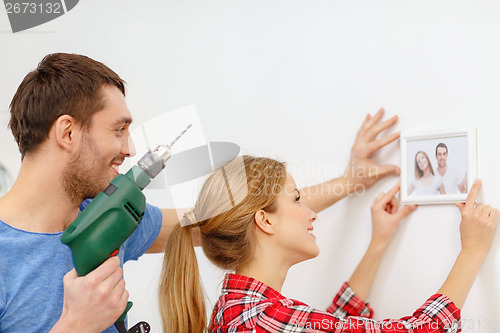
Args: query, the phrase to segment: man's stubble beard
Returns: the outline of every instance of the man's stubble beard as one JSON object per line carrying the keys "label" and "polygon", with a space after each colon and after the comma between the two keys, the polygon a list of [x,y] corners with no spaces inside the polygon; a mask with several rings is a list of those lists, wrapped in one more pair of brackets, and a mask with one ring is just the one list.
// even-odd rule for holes
{"label": "man's stubble beard", "polygon": [[106,188],[110,181],[109,172],[106,167],[108,165],[101,166],[95,161],[100,160],[100,155],[98,151],[93,148],[93,141],[89,135],[84,135],[82,147],[73,160],[66,167],[63,172],[63,187],[70,200],[76,204],[80,204],[85,198],[93,198]]}

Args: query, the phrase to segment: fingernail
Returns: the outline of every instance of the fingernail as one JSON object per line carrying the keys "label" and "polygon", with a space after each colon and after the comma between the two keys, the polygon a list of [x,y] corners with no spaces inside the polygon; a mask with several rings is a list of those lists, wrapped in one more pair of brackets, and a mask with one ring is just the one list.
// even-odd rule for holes
{"label": "fingernail", "polygon": [[481,182],[481,180],[480,179],[476,179],[474,182],[474,184],[480,184]]}

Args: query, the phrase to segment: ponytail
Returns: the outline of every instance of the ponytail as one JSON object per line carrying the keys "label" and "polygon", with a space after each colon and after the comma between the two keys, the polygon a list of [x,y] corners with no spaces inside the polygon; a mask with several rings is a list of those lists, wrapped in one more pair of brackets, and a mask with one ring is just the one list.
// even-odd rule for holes
{"label": "ponytail", "polygon": [[193,227],[199,227],[202,247],[207,258],[220,268],[232,271],[246,264],[252,256],[254,219],[255,212],[261,209],[265,209],[271,212],[275,210],[277,198],[283,187],[287,175],[284,163],[266,158],[253,157],[245,155],[234,160],[213,172],[203,185],[193,210],[185,214],[181,222],[173,230],[166,247],[159,291],[159,301],[164,333],[199,333],[206,332],[207,317],[198,266],[191,235]]}
{"label": "ponytail", "polygon": [[204,296],[202,288],[197,260],[192,241],[192,226],[181,227],[180,225],[176,225],[171,234],[165,250],[165,254],[159,289],[159,303],[163,326],[163,333],[173,333],[184,332],[201,333],[206,332],[206,311],[204,301]]}

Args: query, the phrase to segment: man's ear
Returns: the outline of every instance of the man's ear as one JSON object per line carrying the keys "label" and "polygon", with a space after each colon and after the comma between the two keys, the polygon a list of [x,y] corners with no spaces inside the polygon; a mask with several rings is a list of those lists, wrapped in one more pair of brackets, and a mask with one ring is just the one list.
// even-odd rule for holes
{"label": "man's ear", "polygon": [[55,121],[53,125],[51,130],[57,144],[60,148],[67,150],[73,150],[75,143],[77,128],[76,123],[74,118],[69,115],[62,115]]}
{"label": "man's ear", "polygon": [[264,211],[265,210],[260,210],[255,213],[254,218],[256,226],[263,232],[266,234],[270,235],[274,235],[275,232],[274,225],[270,218],[270,214]]}

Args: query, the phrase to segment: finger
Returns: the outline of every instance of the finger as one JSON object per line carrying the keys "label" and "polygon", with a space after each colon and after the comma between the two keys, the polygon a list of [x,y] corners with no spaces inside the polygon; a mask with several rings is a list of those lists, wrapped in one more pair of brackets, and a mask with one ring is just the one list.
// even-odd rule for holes
{"label": "finger", "polygon": [[105,286],[110,289],[108,289],[108,295],[107,300],[115,304],[119,303],[120,305],[124,300],[126,303],[126,299],[123,299],[124,294],[128,294],[126,287],[125,281],[122,279],[117,283],[111,286]]}
{"label": "finger", "polygon": [[366,133],[370,127],[371,119],[371,115],[369,114],[367,114],[362,124],[359,128],[357,132],[355,142],[359,141],[364,139]]}
{"label": "finger", "polygon": [[116,256],[108,259],[94,270],[87,275],[92,277],[98,281],[102,281],[109,277],[111,275],[119,268],[120,268],[120,259]]}
{"label": "finger", "polygon": [[484,205],[481,209],[480,214],[484,216],[489,216],[490,214],[490,212],[494,209],[489,205]]}
{"label": "finger", "polygon": [[456,207],[460,210],[461,213],[464,207],[465,207],[465,203],[457,202],[455,203]]}
{"label": "finger", "polygon": [[384,211],[385,211],[390,214],[392,207],[391,208],[391,203],[389,202],[384,204],[383,203]]}
{"label": "finger", "polygon": [[376,174],[370,176],[374,176],[378,179],[389,175],[399,175],[400,173],[400,169],[398,166],[394,165],[390,164],[392,165],[384,165],[376,166]]}
{"label": "finger", "polygon": [[384,209],[388,214],[392,214],[391,215],[397,211],[397,204],[394,198],[387,203],[385,205],[385,209]]}
{"label": "finger", "polygon": [[73,268],[73,269],[66,273],[63,279],[64,282],[67,282],[75,279],[79,276],[78,275],[75,268]]}
{"label": "finger", "polygon": [[122,280],[123,280],[123,269],[120,267],[117,268],[117,269],[104,280],[104,283],[109,285],[110,286],[114,287],[117,284]]}
{"label": "finger", "polygon": [[111,302],[110,305],[117,308],[120,314],[125,310],[129,298],[129,294],[127,290],[125,288],[125,282],[124,280],[120,280],[118,284],[111,290],[110,295],[107,299],[108,302]]}
{"label": "finger", "polygon": [[375,124],[369,131],[369,137],[373,139],[379,134],[383,131],[391,127],[397,122],[398,118],[398,116],[393,116],[393,117],[385,121],[378,124]]}
{"label": "finger", "polygon": [[396,199],[394,198],[393,198],[390,203],[390,205],[391,209],[389,213],[391,214],[391,215],[396,213],[398,209],[398,204]]}
{"label": "finger", "polygon": [[484,206],[482,203],[478,203],[474,208],[474,211],[475,213],[480,215],[481,213],[481,211]]}
{"label": "finger", "polygon": [[385,196],[387,201],[389,201],[393,199],[400,189],[400,183],[399,181],[396,185],[387,192],[386,196]]}
{"label": "finger", "polygon": [[377,139],[367,145],[371,154],[372,153],[378,150],[392,142],[396,140],[400,137],[401,132],[398,132],[393,134]]}
{"label": "finger", "polygon": [[498,209],[493,209],[490,213],[490,217],[492,221],[496,222],[498,220],[500,213]]}
{"label": "finger", "polygon": [[371,118],[371,115],[369,114],[367,114],[362,124],[361,128],[362,128],[368,125],[369,122]]}
{"label": "finger", "polygon": [[121,295],[120,302],[123,304],[120,313],[124,313],[122,312],[125,311],[128,302],[129,296],[129,292],[125,289]]}
{"label": "finger", "polygon": [[108,290],[113,292],[117,292],[119,289],[123,290],[125,286],[125,282],[123,278],[123,270],[120,268],[114,272],[109,276],[102,282],[101,287],[104,290]]}
{"label": "finger", "polygon": [[385,111],[384,108],[380,108],[374,116],[369,120],[368,125],[370,127],[379,122],[381,118],[382,118]]}
{"label": "finger", "polygon": [[385,194],[384,192],[380,192],[378,196],[377,196],[375,200],[377,201],[383,198]]}
{"label": "finger", "polygon": [[467,197],[466,202],[464,208],[465,209],[471,210],[474,206],[476,202],[479,190],[480,190],[482,183],[479,179],[477,179],[472,186],[469,194]]}
{"label": "finger", "polygon": [[126,285],[125,281],[122,279],[121,279],[114,285],[113,290],[112,288],[114,294],[122,296],[126,289],[125,290]]}
{"label": "finger", "polygon": [[403,207],[395,214],[401,219],[402,219],[406,217],[411,213],[417,209],[417,205],[407,205]]}

